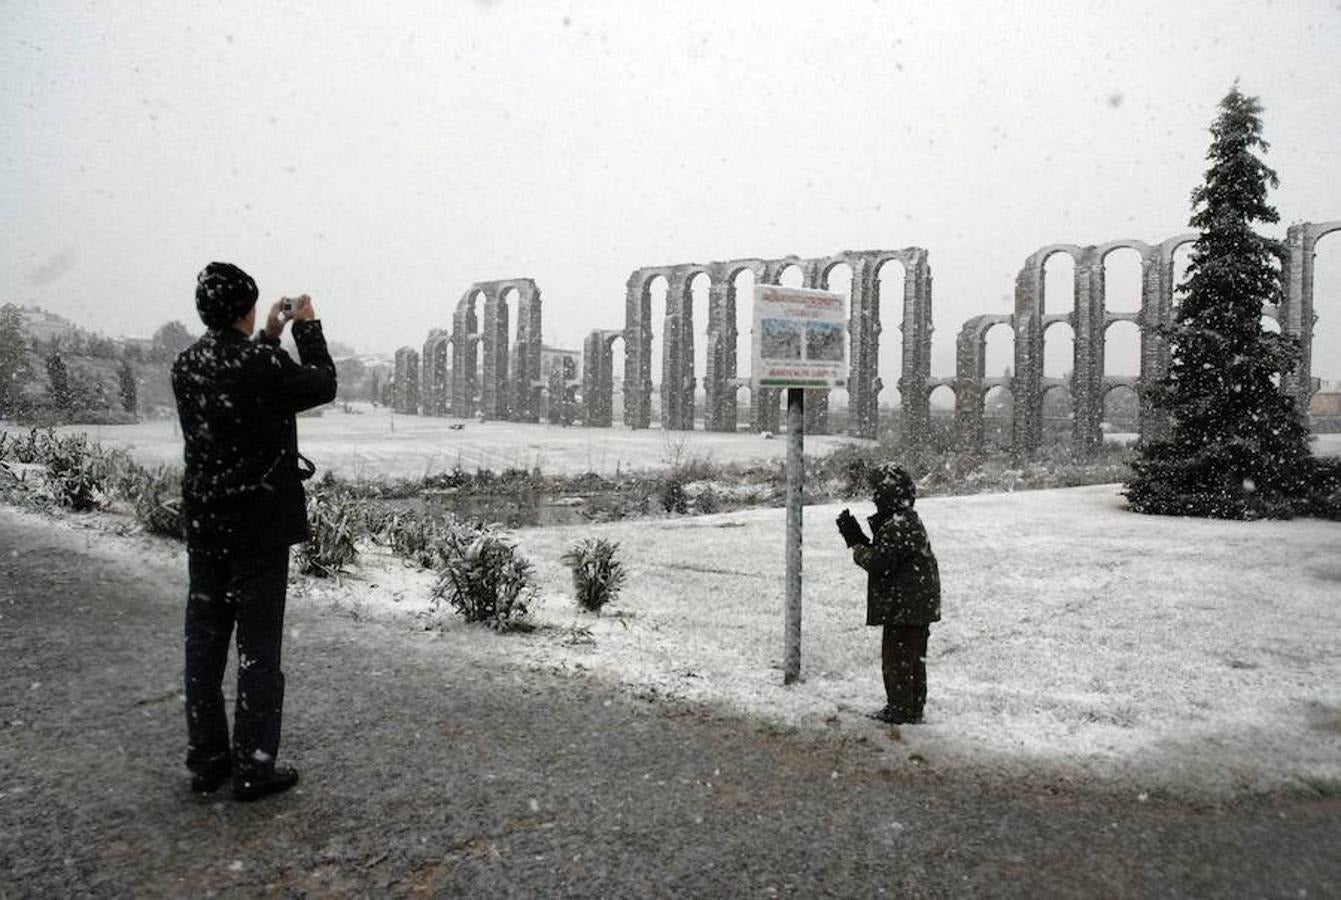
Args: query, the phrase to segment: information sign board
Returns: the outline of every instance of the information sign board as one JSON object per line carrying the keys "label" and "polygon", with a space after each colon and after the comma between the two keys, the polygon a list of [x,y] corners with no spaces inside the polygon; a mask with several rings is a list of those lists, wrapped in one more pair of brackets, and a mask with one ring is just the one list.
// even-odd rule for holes
{"label": "information sign board", "polygon": [[847,314],[845,298],[842,294],[824,291],[775,285],[756,285],[754,300],[751,383],[753,388],[846,388],[847,372]]}

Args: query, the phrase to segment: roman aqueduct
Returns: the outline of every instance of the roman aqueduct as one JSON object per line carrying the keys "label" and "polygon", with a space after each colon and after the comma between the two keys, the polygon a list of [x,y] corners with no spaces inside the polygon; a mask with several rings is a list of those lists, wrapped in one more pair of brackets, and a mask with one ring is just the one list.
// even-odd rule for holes
{"label": "roman aqueduct", "polygon": [[[1044,396],[1054,388],[1070,393],[1072,444],[1082,454],[1100,445],[1105,395],[1119,387],[1137,388],[1167,372],[1170,350],[1157,328],[1172,321],[1175,302],[1175,253],[1197,235],[1184,233],[1155,244],[1123,239],[1097,245],[1052,244],[1029,255],[1016,278],[1013,314],[975,316],[964,323],[957,337],[957,364],[954,376],[931,375],[932,277],[926,249],[847,251],[824,257],[751,258],[639,268],[627,278],[623,327],[592,330],[584,341],[581,381],[572,383],[586,427],[613,425],[616,343],[623,340],[623,423],[631,429],[652,425],[654,384],[659,384],[659,424],[663,429],[692,430],[700,417],[707,430],[734,432],[740,427],[739,391],[749,389],[748,362],[736,359],[741,313],[748,313],[750,297],[737,297],[736,277],[748,270],[756,284],[780,284],[785,270],[799,268],[803,287],[826,289],[839,265],[850,271],[848,432],[863,439],[877,436],[881,380],[876,372],[882,338],[896,321],[901,334],[899,391],[902,439],[908,446],[924,446],[930,438],[931,392],[945,386],[955,393],[954,440],[962,447],[982,446],[985,432],[985,398],[994,387],[1008,391],[1012,402],[1010,445],[1022,453],[1038,448],[1044,437]],[[421,352],[406,346],[396,352],[392,404],[400,412],[538,423],[543,393],[555,380],[542,370],[541,292],[532,278],[473,283],[458,301],[450,330],[432,329]],[[1284,300],[1262,311],[1303,348],[1299,365],[1281,385],[1305,409],[1316,387],[1312,374],[1315,245],[1322,237],[1341,228],[1341,221],[1290,225],[1281,252]],[[1106,305],[1106,259],[1119,249],[1135,250],[1141,265],[1140,306],[1135,312],[1111,312]],[[1105,376],[1105,345],[1110,325],[1133,322],[1140,334],[1139,376]],[[1044,350],[1048,329],[1063,322],[1072,329],[1075,362],[1069,379],[1044,377]],[[1075,265],[1071,302],[1057,310],[1045,291],[1045,266],[1057,254],[1069,255]],[[990,378],[986,370],[988,332],[1001,325],[1013,334],[1013,375]],[[752,399],[752,429],[778,431],[781,391],[763,388]],[[659,278],[666,286],[659,383],[651,378],[655,329],[651,287]],[[822,434],[830,429],[828,391],[807,390],[807,431]],[[901,308],[881,304],[881,269],[896,261],[903,270]],[[699,329],[694,324],[694,286],[701,277],[708,280],[708,321]],[[1157,434],[1163,423],[1142,405],[1138,422],[1141,435]],[[703,405],[698,408],[695,358],[704,354]],[[512,309],[518,319],[514,330],[508,326]]]}

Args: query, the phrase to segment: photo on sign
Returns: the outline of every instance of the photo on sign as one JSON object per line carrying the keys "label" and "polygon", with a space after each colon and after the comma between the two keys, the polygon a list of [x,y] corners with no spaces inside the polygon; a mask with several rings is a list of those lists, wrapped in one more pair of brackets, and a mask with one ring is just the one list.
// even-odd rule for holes
{"label": "photo on sign", "polygon": [[807,360],[842,362],[844,358],[844,347],[845,329],[841,323],[829,322],[810,322],[805,324],[805,355]]}
{"label": "photo on sign", "polygon": [[802,358],[802,336],[797,322],[789,319],[765,318],[761,320],[762,340],[762,357],[769,359],[794,359],[798,360]]}

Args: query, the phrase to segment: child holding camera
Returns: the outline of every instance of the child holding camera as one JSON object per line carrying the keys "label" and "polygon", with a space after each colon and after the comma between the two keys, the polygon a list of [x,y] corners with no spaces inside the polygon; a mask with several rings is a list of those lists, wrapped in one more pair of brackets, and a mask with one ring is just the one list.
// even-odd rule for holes
{"label": "child holding camera", "polygon": [[895,464],[885,464],[874,469],[869,476],[877,512],[868,519],[873,536],[868,538],[851,512],[845,508],[837,518],[837,526],[852,553],[854,562],[868,572],[867,625],[883,627],[881,659],[887,704],[870,717],[891,724],[921,723],[927,690],[925,661],[930,624],[940,620],[940,584],[938,564],[919,516],[913,509],[917,492],[910,474]]}

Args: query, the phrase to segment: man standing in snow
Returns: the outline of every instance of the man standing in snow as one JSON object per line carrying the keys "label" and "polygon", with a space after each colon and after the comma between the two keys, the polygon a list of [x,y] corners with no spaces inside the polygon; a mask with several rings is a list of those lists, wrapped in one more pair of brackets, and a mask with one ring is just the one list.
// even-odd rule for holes
{"label": "man standing in snow", "polygon": [[868,519],[874,539],[868,538],[847,508],[837,518],[838,528],[852,552],[854,562],[868,572],[867,625],[883,627],[881,659],[887,704],[870,717],[892,724],[909,724],[921,722],[927,692],[925,660],[930,624],[940,620],[940,584],[938,564],[918,514],[913,509],[917,490],[910,475],[898,465],[886,464],[873,469],[870,480],[877,512]]}
{"label": "man standing in snow", "polygon": [[[209,331],[175,359],[171,377],[185,444],[183,507],[189,558],[189,589],[185,628],[185,687],[189,746],[187,760],[194,792],[211,794],[231,778],[236,799],[254,800],[286,790],[298,782],[297,770],[274,765],[280,740],[284,682],[280,661],[290,545],[308,539],[303,481],[312,474],[313,465],[298,453],[295,413],[334,400],[337,374],[309,297],[275,302],[255,340],[257,285],[240,267],[213,262],[197,276],[196,308]],[[238,681],[231,748],[222,685],[233,627],[237,627]],[[290,316],[301,363],[294,362],[278,343]]]}

